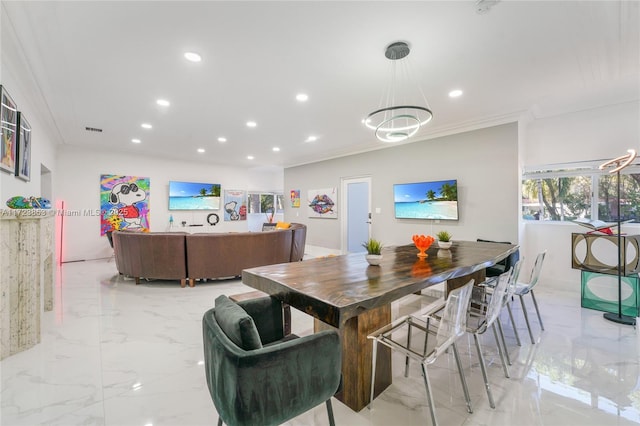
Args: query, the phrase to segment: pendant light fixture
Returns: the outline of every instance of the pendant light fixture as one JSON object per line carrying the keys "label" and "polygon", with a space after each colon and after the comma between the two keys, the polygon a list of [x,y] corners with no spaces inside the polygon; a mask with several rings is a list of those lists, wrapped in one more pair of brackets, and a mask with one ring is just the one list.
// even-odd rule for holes
{"label": "pendant light fixture", "polygon": [[[415,135],[421,127],[432,119],[433,115],[428,105],[420,86],[416,84],[416,89],[411,93],[415,99],[418,92],[424,102],[424,106],[411,105],[408,101],[409,87],[402,89],[398,87],[400,78],[410,79],[410,72],[406,58],[410,52],[410,48],[406,42],[399,41],[391,44],[386,48],[385,55],[391,62],[391,77],[389,86],[381,101],[380,108],[370,113],[363,121],[366,126],[375,131],[376,138],[383,142],[401,142]],[[401,66],[402,75],[398,76],[398,70]]]}

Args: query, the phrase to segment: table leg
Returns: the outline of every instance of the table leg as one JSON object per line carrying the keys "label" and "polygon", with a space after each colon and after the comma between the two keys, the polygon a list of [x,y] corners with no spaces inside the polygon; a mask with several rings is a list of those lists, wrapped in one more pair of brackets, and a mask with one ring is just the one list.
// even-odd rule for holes
{"label": "table leg", "polygon": [[470,279],[474,279],[474,285],[478,285],[484,282],[486,278],[486,272],[485,268],[475,272],[468,275],[463,276],[456,278],[447,280],[446,289],[446,293],[448,296],[448,292],[457,288],[461,287],[467,283]]}
{"label": "table leg", "polygon": [[[390,304],[366,311],[359,315],[348,319],[339,332],[341,337],[342,349],[342,390],[334,396],[355,411],[359,411],[369,403],[370,393],[372,354],[372,340],[367,339],[367,335],[391,322],[391,306]],[[376,397],[392,383],[391,360],[391,350],[385,346],[379,346],[377,356],[376,383],[374,392]],[[316,319],[313,327],[316,332],[334,328]]]}

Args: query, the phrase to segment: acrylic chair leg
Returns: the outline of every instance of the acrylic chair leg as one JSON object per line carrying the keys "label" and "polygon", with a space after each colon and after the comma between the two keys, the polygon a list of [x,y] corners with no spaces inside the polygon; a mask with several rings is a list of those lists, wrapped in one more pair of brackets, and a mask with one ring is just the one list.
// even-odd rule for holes
{"label": "acrylic chair leg", "polygon": [[489,382],[484,359],[477,334],[474,333],[473,335],[479,359],[479,362],[484,381],[487,394],[491,408],[495,409],[495,404],[491,390]]}
{"label": "acrylic chair leg", "polygon": [[[410,349],[411,345],[411,338],[412,332],[411,334],[412,329],[411,324],[411,318],[409,318],[408,321],[408,326],[407,345],[407,349]],[[409,369],[409,364],[410,360],[409,356],[406,356],[405,363],[405,372],[403,376],[408,377]]]}
{"label": "acrylic chair leg", "polygon": [[532,297],[534,305],[539,321],[541,328],[544,332],[544,326],[541,317],[537,302],[537,301],[534,295],[533,290],[531,290],[530,293]]}
{"label": "acrylic chair leg", "polygon": [[[423,350],[423,354],[426,354],[427,352],[428,342],[429,332],[425,332],[424,334],[425,336]],[[427,329],[429,329],[429,318],[427,321]]]}
{"label": "acrylic chair leg", "polygon": [[368,409],[371,410],[374,397],[375,377],[377,357],[377,350],[378,344],[377,340],[373,340],[372,359],[371,381],[370,392],[370,401],[368,405]]}
{"label": "acrylic chair leg", "polygon": [[[506,378],[510,378],[510,375],[508,367],[503,351],[500,340],[499,340],[495,322],[492,325],[493,332],[494,336],[498,349],[499,354],[502,364],[504,373]],[[504,350],[505,354],[507,352],[506,348],[506,344],[504,347],[505,351]],[[499,324],[499,319],[498,322]]]}
{"label": "acrylic chair leg", "polygon": [[503,329],[500,319],[501,318],[497,318],[496,323],[497,323],[498,331],[499,332],[503,348],[504,348],[505,357],[508,365],[512,365],[512,360],[511,362],[509,352],[507,347]]}
{"label": "acrylic chair leg", "polygon": [[459,354],[457,347],[454,342],[452,345],[453,350],[461,381],[466,401],[467,405],[467,410],[469,413],[473,413],[473,410],[469,393],[461,362]]}
{"label": "acrylic chair leg", "polygon": [[326,402],[327,410],[329,421],[330,426],[335,426],[335,422],[333,412],[332,405],[330,397]]}
{"label": "acrylic chair leg", "polygon": [[535,345],[535,341],[532,332],[527,312],[523,296],[519,295],[520,300],[527,327],[530,337],[531,343]]}
{"label": "acrylic chair leg", "polygon": [[510,302],[509,301],[506,305],[514,333],[516,340],[516,342],[518,346],[522,346],[516,326],[512,311],[510,306]]}
{"label": "acrylic chair leg", "polygon": [[425,385],[428,400],[429,404],[431,417],[433,426],[437,426],[438,424],[436,417],[434,400],[431,385],[428,376],[426,366],[424,363],[421,363],[422,373]]}

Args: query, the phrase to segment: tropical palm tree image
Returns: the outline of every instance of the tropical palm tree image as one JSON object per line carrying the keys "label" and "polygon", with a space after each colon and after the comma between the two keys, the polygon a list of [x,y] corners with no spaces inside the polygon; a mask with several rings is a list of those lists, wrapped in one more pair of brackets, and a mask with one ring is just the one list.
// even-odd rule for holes
{"label": "tropical palm tree image", "polygon": [[422,182],[402,184],[398,184],[394,185],[394,195],[395,217],[399,219],[433,219],[458,220],[457,185],[457,180],[441,180],[443,181]]}

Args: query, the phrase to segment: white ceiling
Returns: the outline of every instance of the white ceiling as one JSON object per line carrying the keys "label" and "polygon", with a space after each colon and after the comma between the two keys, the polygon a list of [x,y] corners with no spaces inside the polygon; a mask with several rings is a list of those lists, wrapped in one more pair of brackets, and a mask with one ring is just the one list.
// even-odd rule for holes
{"label": "white ceiling", "polygon": [[[390,61],[383,56],[386,45],[397,40],[408,41],[413,49],[409,57],[411,69],[435,116],[413,141],[507,121],[527,110],[538,116],[640,99],[640,3],[636,1],[501,1],[484,14],[476,13],[475,2],[363,2],[268,2],[187,2],[179,1],[103,2],[2,2],[3,21],[16,35],[59,133],[60,143],[196,161],[253,167],[288,166],[383,147],[360,120],[377,107],[390,80]],[[197,51],[204,59],[198,64],[187,62],[182,56],[185,51]],[[455,87],[464,90],[462,98],[450,99],[446,94]],[[166,111],[154,103],[159,97],[172,101]],[[310,95],[303,105],[294,99],[299,91]],[[104,129],[102,133],[87,133],[86,126]],[[253,130],[245,127],[247,119],[259,123]],[[304,142],[310,134],[319,136],[317,142]],[[152,131],[140,128],[142,122],[152,123]],[[228,143],[217,143],[218,136],[226,136]],[[142,144],[132,145],[131,138],[141,138]],[[206,148],[205,154],[197,154],[196,148]]]}

